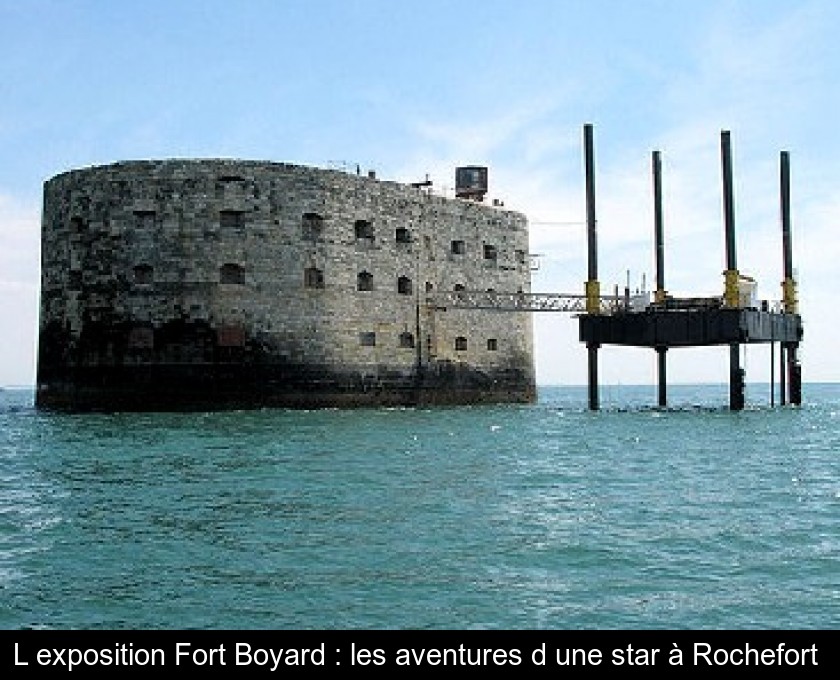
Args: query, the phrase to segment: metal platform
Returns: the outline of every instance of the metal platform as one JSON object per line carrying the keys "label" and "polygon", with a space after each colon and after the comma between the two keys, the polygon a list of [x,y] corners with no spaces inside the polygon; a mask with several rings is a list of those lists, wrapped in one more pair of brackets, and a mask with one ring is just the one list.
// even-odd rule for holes
{"label": "metal platform", "polygon": [[755,280],[737,270],[734,200],[730,132],[721,131],[721,148],[725,249],[724,291],[722,296],[711,298],[675,298],[668,295],[665,285],[664,264],[664,228],[661,177],[661,157],[657,150],[652,155],[656,281],[653,302],[639,311],[628,304],[612,313],[604,314],[598,277],[597,228],[595,209],[594,145],[591,124],[584,127],[584,150],[587,226],[588,278],[585,284],[586,298],[584,311],[579,316],[580,340],[588,347],[589,407],[594,410],[599,408],[598,383],[598,351],[604,345],[645,347],[655,349],[658,356],[658,405],[667,406],[666,354],[669,348],[728,345],[730,358],[730,408],[737,411],[744,408],[745,371],[741,368],[739,347],[743,344],[768,343],[779,343],[781,349],[780,392],[782,405],[787,400],[796,405],[801,404],[801,368],[796,354],[803,335],[802,320],[798,313],[796,285],[793,275],[791,237],[789,155],[783,151],[780,157],[780,192],[784,272],[783,299],[779,308],[755,301]]}
{"label": "metal platform", "polygon": [[734,309],[724,308],[714,309],[698,308],[694,309],[673,309],[651,310],[639,313],[621,313],[610,315],[586,314],[579,317],[580,341],[587,344],[602,345],[608,344],[652,348],[693,347],[717,345],[778,342],[785,343],[797,343],[802,340],[803,330],[801,317],[797,314],[764,311],[753,309]]}
{"label": "metal platform", "polygon": [[587,345],[588,363],[589,408],[599,409],[598,384],[598,351],[604,345],[642,347],[656,350],[658,357],[658,405],[667,406],[667,352],[670,348],[728,345],[730,349],[730,409],[744,409],[745,370],[741,369],[739,347],[746,344],[767,343],[771,344],[771,384],[774,345],[779,342],[781,364],[779,373],[780,403],[801,404],[801,369],[797,354],[803,335],[803,323],[798,311],[796,283],[793,277],[791,238],[789,157],[786,151],[781,153],[780,189],[784,276],[782,285],[783,299],[777,303],[755,300],[755,280],[739,272],[737,267],[730,139],[728,130],[721,133],[726,268],[724,272],[724,294],[716,297],[673,297],[665,289],[663,220],[660,152],[652,153],[654,201],[654,237],[656,253],[656,285],[652,303],[646,291],[630,295],[629,282],[624,294],[600,295],[595,204],[594,145],[591,125],[585,125],[584,130],[588,278],[585,283],[585,294],[507,292],[466,290],[438,291],[427,295],[426,304],[430,310],[467,309],[504,312],[560,312],[576,314],[579,319],[579,339]]}

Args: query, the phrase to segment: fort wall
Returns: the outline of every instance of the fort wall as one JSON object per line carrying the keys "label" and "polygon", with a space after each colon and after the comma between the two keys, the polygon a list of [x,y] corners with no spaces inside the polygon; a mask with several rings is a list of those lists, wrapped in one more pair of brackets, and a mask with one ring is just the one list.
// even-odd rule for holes
{"label": "fort wall", "polygon": [[431,293],[456,289],[530,292],[527,221],[522,214],[468,200],[444,198],[414,187],[333,170],[269,162],[217,160],[170,160],[126,162],[69,171],[45,183],[42,234],[42,278],[37,399],[38,406],[75,409],[176,409],[270,406],[323,406],[530,401],[535,397],[531,319],[528,314],[434,308],[426,303]]}

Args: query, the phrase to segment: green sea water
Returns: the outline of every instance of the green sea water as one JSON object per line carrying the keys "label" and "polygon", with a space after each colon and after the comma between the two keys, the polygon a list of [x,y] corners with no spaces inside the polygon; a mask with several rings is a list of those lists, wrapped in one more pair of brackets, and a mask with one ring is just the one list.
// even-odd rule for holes
{"label": "green sea water", "polygon": [[62,415],[36,411],[30,390],[0,391],[0,628],[165,629],[444,629],[749,629],[837,628],[840,624],[840,385],[805,385],[803,407],[768,408],[765,387],[750,386],[748,409],[729,413],[726,386],[673,386],[671,410],[653,410],[653,387],[605,387],[601,413],[587,412],[585,388],[542,388],[536,405],[303,411],[278,410],[185,414]]}

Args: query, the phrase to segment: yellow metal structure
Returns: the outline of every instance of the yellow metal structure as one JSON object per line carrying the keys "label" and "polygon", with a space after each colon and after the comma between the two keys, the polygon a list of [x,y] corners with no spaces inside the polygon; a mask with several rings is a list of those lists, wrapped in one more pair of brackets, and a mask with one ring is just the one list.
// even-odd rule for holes
{"label": "yellow metal structure", "polygon": [[725,279],[724,306],[732,308],[736,308],[740,307],[740,286],[739,288],[740,275],[737,269],[723,271]]}
{"label": "yellow metal structure", "polygon": [[786,278],[782,283],[784,311],[787,313],[796,314],[798,313],[798,305],[796,283],[794,279],[790,278]]}
{"label": "yellow metal structure", "polygon": [[600,303],[600,283],[596,280],[589,280],[585,282],[586,308],[586,314],[596,314],[600,313],[601,304]]}

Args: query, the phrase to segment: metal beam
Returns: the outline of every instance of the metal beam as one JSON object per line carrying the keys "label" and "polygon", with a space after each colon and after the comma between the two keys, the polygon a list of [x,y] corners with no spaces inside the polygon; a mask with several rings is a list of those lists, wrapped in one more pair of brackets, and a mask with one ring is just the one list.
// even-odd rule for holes
{"label": "metal beam", "polygon": [[587,123],[584,127],[585,194],[586,201],[587,246],[588,260],[588,278],[585,284],[585,292],[587,297],[586,306],[587,313],[594,314],[600,313],[600,284],[598,280],[597,225],[595,203],[595,180],[594,157],[593,126]]}
{"label": "metal beam", "polygon": [[663,208],[662,203],[661,164],[661,155],[659,151],[652,151],[653,186],[654,196],[654,224],[656,271],[656,280],[655,301],[660,304],[665,302],[664,246]]}
{"label": "metal beam", "polygon": [[[587,313],[587,296],[583,294],[549,293],[504,293],[492,291],[452,291],[436,293],[427,297],[427,305],[440,309],[477,309],[501,311]],[[599,313],[608,314],[626,310],[625,296],[600,296]]]}
{"label": "metal beam", "polygon": [[734,198],[731,144],[729,131],[723,130],[721,134],[721,143],[723,190],[725,239],[726,269],[737,272],[737,261],[735,231]]}

